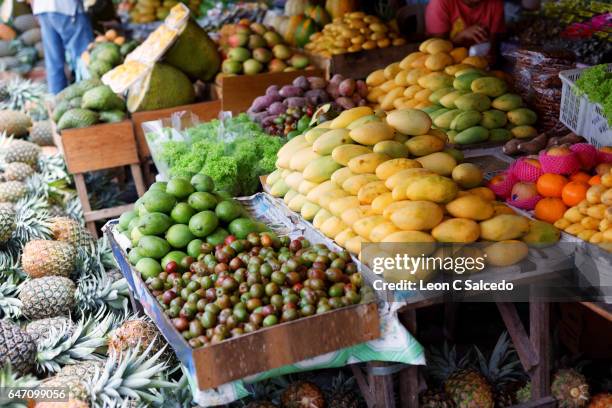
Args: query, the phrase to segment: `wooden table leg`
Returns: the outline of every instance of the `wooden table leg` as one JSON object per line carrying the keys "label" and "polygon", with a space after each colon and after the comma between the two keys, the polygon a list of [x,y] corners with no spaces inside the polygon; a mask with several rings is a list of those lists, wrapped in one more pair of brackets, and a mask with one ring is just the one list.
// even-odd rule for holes
{"label": "wooden table leg", "polygon": [[539,362],[530,373],[532,388],[532,399],[538,399],[546,397],[550,395],[550,350],[551,346],[550,325],[550,307],[549,303],[541,302],[530,302],[530,340],[533,347],[539,356]]}
{"label": "wooden table leg", "polygon": [[[399,394],[400,406],[403,408],[419,408],[419,400],[418,396],[419,392],[419,370],[418,366],[410,366],[399,372]],[[414,337],[417,332],[417,327],[416,310],[412,309],[401,312],[399,315],[400,320]]]}
{"label": "wooden table leg", "polygon": [[[393,384],[393,375],[376,375],[368,374],[369,382],[373,397],[374,407],[372,408],[395,408],[395,398]],[[369,362],[367,367],[378,367],[385,366],[387,363],[377,362]]]}
{"label": "wooden table leg", "polygon": [[[81,202],[82,210],[85,215],[91,212],[91,206],[89,201],[87,189],[83,174],[79,173],[80,174],[74,174],[75,185],[80,202]],[[97,238],[98,237],[95,222],[87,220],[86,216],[86,226],[93,236]]]}

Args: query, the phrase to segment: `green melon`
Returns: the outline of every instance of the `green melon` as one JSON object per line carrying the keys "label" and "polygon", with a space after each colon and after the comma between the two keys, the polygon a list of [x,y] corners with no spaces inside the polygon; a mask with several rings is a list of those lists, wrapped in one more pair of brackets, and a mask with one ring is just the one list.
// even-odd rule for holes
{"label": "green melon", "polygon": [[127,107],[129,112],[163,109],[192,103],[195,99],[195,94],[193,86],[190,80],[184,73],[170,65],[157,62],[147,76],[130,87],[128,91]]}

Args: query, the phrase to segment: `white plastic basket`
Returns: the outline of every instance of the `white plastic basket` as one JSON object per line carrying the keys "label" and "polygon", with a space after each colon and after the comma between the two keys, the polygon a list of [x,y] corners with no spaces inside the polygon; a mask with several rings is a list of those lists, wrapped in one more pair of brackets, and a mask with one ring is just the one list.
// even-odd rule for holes
{"label": "white plastic basket", "polygon": [[[580,95],[575,87],[575,82],[586,68],[579,68],[560,72],[559,76],[563,84],[560,111],[560,121],[575,133],[586,138],[588,142],[599,147],[612,145],[612,127],[609,126],[606,118],[600,105],[589,102],[588,98],[584,95]],[[612,73],[612,64],[608,64],[608,71]]]}
{"label": "white plastic basket", "polygon": [[559,76],[562,82],[562,92],[560,110],[560,121],[567,127],[575,133],[579,135],[583,135],[585,126],[585,121],[588,115],[587,105],[589,101],[583,96],[578,94],[574,86],[575,82],[580,76],[582,69],[573,69],[559,72]]}

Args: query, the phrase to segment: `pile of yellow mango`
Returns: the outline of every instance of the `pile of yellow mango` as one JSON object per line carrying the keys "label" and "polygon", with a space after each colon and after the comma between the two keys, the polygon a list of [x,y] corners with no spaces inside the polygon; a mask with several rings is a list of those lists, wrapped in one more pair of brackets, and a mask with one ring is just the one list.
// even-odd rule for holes
{"label": "pile of yellow mango", "polygon": [[446,87],[451,87],[456,74],[466,69],[487,69],[488,63],[484,57],[468,56],[468,50],[463,47],[454,48],[451,42],[443,39],[431,38],[420,44],[419,51],[411,53],[402,60],[391,64],[385,68],[373,72],[367,77],[366,82],[370,90],[367,98],[374,108],[387,111],[395,109],[412,108],[421,109],[433,105],[429,98],[433,91]]}
{"label": "pile of yellow mango", "polygon": [[[371,107],[358,107],[343,112],[336,119],[324,123],[289,141],[278,153],[277,169],[267,177],[267,187],[272,195],[283,199],[290,209],[300,214],[324,234],[352,253],[360,254],[362,242],[426,243],[440,242],[457,243],[469,243],[481,240],[494,242],[489,245],[488,263],[495,265],[509,265],[520,261],[528,252],[526,242],[539,242],[544,236],[550,237],[549,229],[556,230],[552,225],[538,221],[532,222],[496,200],[492,190],[481,186],[484,174],[475,164],[463,163],[461,153],[452,149],[445,150],[445,135],[439,130],[431,129],[431,120],[426,113],[416,109],[396,110],[388,114],[375,115]],[[495,243],[512,243],[517,248],[509,251]]]}

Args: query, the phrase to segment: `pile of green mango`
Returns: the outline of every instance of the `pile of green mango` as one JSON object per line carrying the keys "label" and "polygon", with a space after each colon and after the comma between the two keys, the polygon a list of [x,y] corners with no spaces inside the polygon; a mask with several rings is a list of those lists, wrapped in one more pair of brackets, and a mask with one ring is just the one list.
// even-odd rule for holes
{"label": "pile of green mango", "polygon": [[430,117],[434,127],[445,131],[451,144],[466,145],[488,141],[493,142],[503,143],[513,138],[530,138],[537,135],[537,131],[533,126],[538,118],[535,112],[525,107],[520,96],[509,92],[506,82],[502,79],[492,76],[487,76],[486,72],[474,68],[463,72],[454,79],[452,87],[447,87],[435,90],[428,99],[434,104],[423,109]]}

